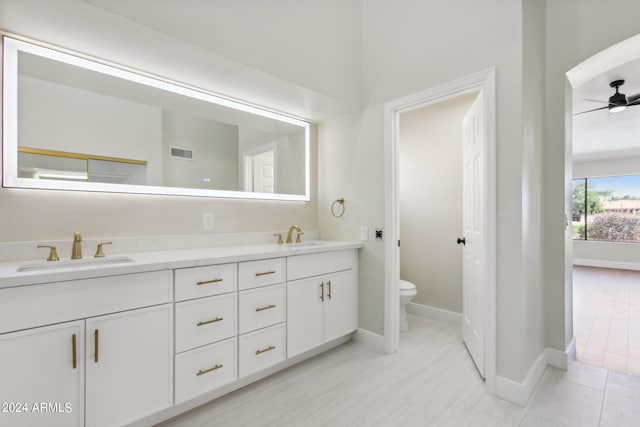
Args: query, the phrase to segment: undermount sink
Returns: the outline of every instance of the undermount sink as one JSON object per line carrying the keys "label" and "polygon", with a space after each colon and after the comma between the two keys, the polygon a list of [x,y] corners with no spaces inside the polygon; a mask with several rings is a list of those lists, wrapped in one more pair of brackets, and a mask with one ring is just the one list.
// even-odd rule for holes
{"label": "undermount sink", "polygon": [[17,272],[42,271],[50,270],[71,269],[89,267],[97,267],[105,265],[110,265],[120,263],[126,263],[135,261],[131,258],[126,256],[115,256],[117,257],[94,258],[90,258],[75,260],[53,261],[34,263],[24,265],[17,268]]}

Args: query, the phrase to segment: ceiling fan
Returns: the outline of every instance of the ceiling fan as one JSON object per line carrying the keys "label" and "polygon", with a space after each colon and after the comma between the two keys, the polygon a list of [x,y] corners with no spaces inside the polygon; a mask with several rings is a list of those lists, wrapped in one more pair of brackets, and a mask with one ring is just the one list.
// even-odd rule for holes
{"label": "ceiling fan", "polygon": [[[609,98],[608,105],[603,107],[598,108],[577,113],[575,115],[583,114],[604,109],[608,109],[610,113],[616,113],[622,111],[628,107],[640,105],[640,93],[626,97],[625,94],[619,92],[619,87],[625,83],[625,80],[615,80],[608,85],[612,88],[615,88],[615,93]],[[596,101],[599,102],[606,103],[603,101]]]}

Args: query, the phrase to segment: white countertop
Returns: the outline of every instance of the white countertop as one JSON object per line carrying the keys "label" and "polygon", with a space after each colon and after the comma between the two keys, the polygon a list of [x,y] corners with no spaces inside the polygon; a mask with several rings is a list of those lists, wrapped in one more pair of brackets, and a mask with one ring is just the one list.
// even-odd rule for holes
{"label": "white countertop", "polygon": [[[0,263],[0,288],[82,279],[96,277],[136,273],[243,261],[308,254],[322,252],[346,249],[354,249],[363,247],[362,242],[323,241],[319,240],[295,244],[266,244],[231,246],[224,246],[208,248],[168,250],[114,255],[113,258],[131,258],[131,262],[124,262],[87,265],[82,265],[82,259],[75,265],[67,259],[61,259],[62,264],[57,264],[53,261],[49,263],[43,260],[19,261]],[[42,270],[19,271],[21,267],[45,264]],[[51,264],[52,269],[46,269]]]}

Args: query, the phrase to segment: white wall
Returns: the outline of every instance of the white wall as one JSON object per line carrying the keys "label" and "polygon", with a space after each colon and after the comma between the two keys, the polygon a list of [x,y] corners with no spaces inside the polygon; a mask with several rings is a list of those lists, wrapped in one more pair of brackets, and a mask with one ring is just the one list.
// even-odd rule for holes
{"label": "white wall", "polygon": [[462,309],[462,247],[456,244],[456,238],[462,236],[462,121],[477,94],[470,94],[407,112],[400,115],[399,167],[400,239],[402,243],[400,251],[400,278],[414,282],[418,293],[412,302],[460,313]]}
{"label": "white wall", "polygon": [[[79,0],[0,0],[0,29],[72,49],[200,87],[251,101],[304,117],[316,118],[346,110],[343,104],[311,90],[229,60],[216,54],[105,11]],[[298,224],[304,229],[317,229],[318,215],[316,188],[316,162],[312,161],[311,202],[287,202],[186,197],[8,189],[0,188],[0,241],[41,241],[69,239],[75,229],[81,231],[86,238],[202,234],[202,213],[215,213],[215,233],[285,230],[292,224]],[[316,153],[316,129],[311,126],[312,160]],[[286,28],[273,28],[272,31],[288,32]],[[293,57],[286,59],[297,64],[297,58]]]}
{"label": "white wall", "polygon": [[565,287],[564,283],[571,283],[572,244],[569,231],[565,229],[565,214],[570,208],[570,181],[572,177],[571,146],[565,144],[565,99],[570,99],[570,94],[566,94],[566,73],[578,64],[610,46],[640,32],[640,22],[636,19],[640,12],[640,3],[633,0],[623,0],[616,2],[614,9],[610,3],[596,0],[547,0],[546,27],[545,113],[544,172],[544,241],[543,245],[544,263],[546,334],[546,345],[559,349],[565,348],[572,338],[572,297],[571,286]]}
{"label": "white wall", "polygon": [[[523,168],[526,164],[539,174],[540,163],[534,158],[524,156],[523,137],[523,10],[520,2],[498,0],[486,2],[463,0],[436,3],[430,2],[369,0],[365,2],[364,36],[365,110],[362,114],[324,122],[320,129],[320,163],[338,156],[344,159],[334,163],[330,170],[320,172],[320,207],[320,225],[322,234],[358,239],[358,225],[382,227],[384,216],[383,194],[384,184],[383,140],[384,130],[383,103],[492,67],[497,67],[497,245],[498,249],[497,284],[497,345],[498,375],[520,382],[541,350],[542,333],[539,326],[542,313],[528,313],[523,269],[525,245],[534,245],[526,240],[540,233],[538,228],[524,229],[522,211],[529,206],[541,206],[536,194],[523,188]],[[381,242],[369,240],[361,252],[360,260],[366,271],[360,279],[360,326],[377,333],[383,332],[384,251]],[[354,217],[338,221],[330,217],[328,207],[333,199],[343,194]],[[536,283],[531,286],[533,295],[540,300],[541,286]],[[540,135],[536,135],[534,144],[540,144]]]}
{"label": "white wall", "polygon": [[[640,244],[573,240],[573,265],[588,265],[617,268],[627,268],[640,269]],[[573,177],[577,178],[640,174],[640,158],[630,158],[598,160],[573,163]]]}

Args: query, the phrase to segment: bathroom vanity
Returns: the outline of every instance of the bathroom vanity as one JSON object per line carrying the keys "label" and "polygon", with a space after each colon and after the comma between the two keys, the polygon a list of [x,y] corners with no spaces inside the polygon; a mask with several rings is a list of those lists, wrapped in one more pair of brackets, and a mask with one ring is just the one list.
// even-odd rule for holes
{"label": "bathroom vanity", "polygon": [[271,244],[137,253],[119,257],[114,262],[66,264],[13,262],[0,264],[0,424],[16,426],[85,426],[147,425],[178,414],[348,340],[357,325],[357,243],[317,241],[298,245]]}

